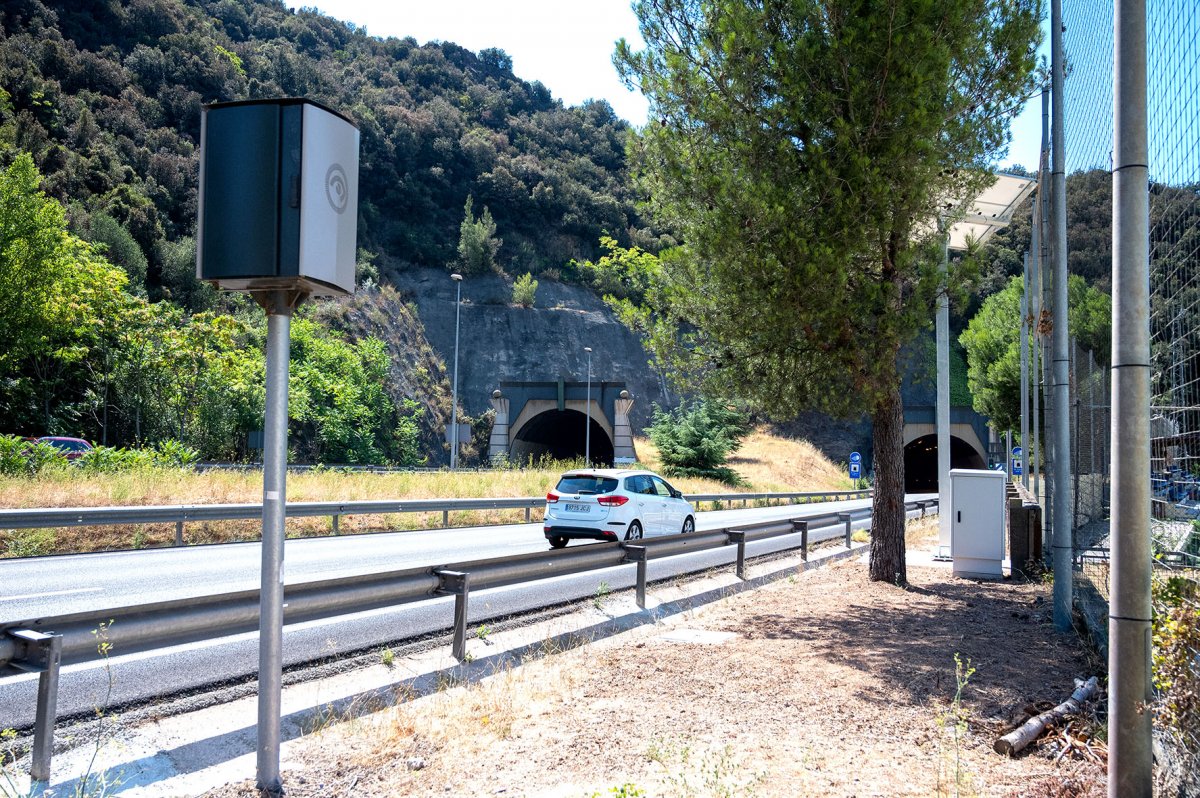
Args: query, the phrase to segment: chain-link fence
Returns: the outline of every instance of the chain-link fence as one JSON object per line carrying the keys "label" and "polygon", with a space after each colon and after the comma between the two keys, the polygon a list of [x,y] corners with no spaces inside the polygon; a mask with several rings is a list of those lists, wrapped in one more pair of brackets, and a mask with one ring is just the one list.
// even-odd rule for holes
{"label": "chain-link fence", "polygon": [[[1158,775],[1165,794],[1200,795],[1200,575],[1200,341],[1200,102],[1200,4],[1175,0],[1147,0],[1147,17],[1150,243],[1152,403],[1150,436],[1155,592],[1154,670],[1156,686],[1155,731],[1167,754],[1159,759]],[[1069,268],[1104,289],[1110,285],[1104,266],[1111,272],[1111,231],[1096,224],[1106,211],[1111,219],[1112,120],[1113,4],[1084,0],[1064,0],[1068,72],[1064,95],[1068,184]],[[1077,555],[1076,596],[1084,613],[1106,622],[1109,572],[1107,528],[1110,407],[1107,367],[1076,346],[1072,363],[1072,463]]]}

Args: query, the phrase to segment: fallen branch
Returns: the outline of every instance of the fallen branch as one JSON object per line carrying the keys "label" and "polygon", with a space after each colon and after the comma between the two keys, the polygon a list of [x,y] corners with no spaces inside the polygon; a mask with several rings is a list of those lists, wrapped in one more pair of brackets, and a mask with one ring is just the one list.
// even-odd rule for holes
{"label": "fallen branch", "polygon": [[1021,751],[1040,736],[1048,728],[1054,727],[1064,722],[1067,717],[1078,713],[1083,703],[1095,695],[1098,689],[1098,678],[1094,676],[1084,682],[1076,680],[1076,689],[1068,700],[1050,710],[1029,719],[1020,727],[998,739],[993,746],[997,753],[1011,756]]}

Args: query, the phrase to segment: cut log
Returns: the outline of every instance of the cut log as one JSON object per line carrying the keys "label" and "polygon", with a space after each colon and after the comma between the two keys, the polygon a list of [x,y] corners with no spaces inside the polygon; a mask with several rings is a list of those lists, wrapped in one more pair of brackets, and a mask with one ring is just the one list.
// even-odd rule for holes
{"label": "cut log", "polygon": [[1095,695],[1098,689],[1098,678],[1094,676],[1084,682],[1076,679],[1076,689],[1068,700],[1050,710],[1029,719],[1020,727],[998,739],[993,746],[997,753],[1011,756],[1021,751],[1040,736],[1048,728],[1052,728],[1062,723],[1070,716],[1078,713],[1083,703]]}

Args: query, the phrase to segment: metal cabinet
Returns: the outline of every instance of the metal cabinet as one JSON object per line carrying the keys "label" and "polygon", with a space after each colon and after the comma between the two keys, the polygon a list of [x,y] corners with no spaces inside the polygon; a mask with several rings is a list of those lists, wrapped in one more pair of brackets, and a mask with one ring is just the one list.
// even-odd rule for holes
{"label": "metal cabinet", "polygon": [[963,469],[952,469],[950,473],[951,487],[951,551],[954,575],[975,578],[1001,578],[1005,549],[1006,488],[1007,474],[1002,471]]}

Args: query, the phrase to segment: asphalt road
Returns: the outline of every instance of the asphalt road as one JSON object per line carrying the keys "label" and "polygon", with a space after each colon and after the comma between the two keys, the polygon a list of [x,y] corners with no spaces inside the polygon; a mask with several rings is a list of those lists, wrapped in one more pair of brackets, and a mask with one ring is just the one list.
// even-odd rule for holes
{"label": "asphalt road", "polygon": [[[256,588],[259,584],[260,544],[237,543],[0,561],[0,623]],[[489,558],[547,550],[540,523],[299,539],[286,542],[286,583],[291,584],[339,576]],[[116,650],[106,663],[82,663],[62,668],[58,704],[60,718],[88,713],[98,706],[116,706],[158,698],[254,673],[257,669],[257,634],[248,634],[124,657]],[[443,631],[452,625],[453,598],[441,597],[408,605],[285,627],[283,660],[289,665]],[[593,596],[602,582],[615,591],[634,585],[634,565],[625,566],[526,585],[471,593],[470,620],[472,624],[561,602]],[[737,524],[869,506],[868,499],[817,504],[704,512],[696,514],[698,530],[718,529]],[[36,675],[0,677],[0,728],[30,726],[35,708]],[[729,548],[652,561],[648,566],[651,581],[731,562],[735,553]],[[792,535],[748,545],[748,554],[759,555],[799,545]],[[810,541],[838,537],[842,526],[810,531]]]}

